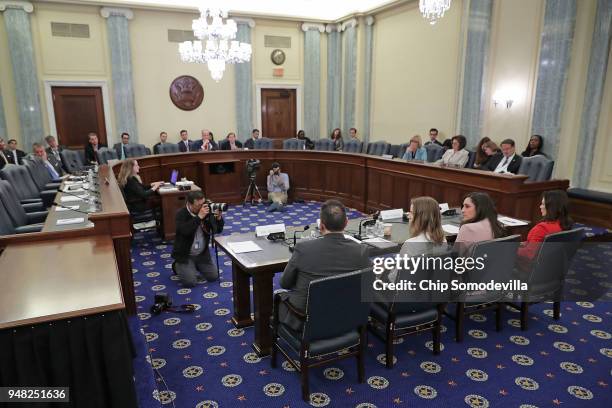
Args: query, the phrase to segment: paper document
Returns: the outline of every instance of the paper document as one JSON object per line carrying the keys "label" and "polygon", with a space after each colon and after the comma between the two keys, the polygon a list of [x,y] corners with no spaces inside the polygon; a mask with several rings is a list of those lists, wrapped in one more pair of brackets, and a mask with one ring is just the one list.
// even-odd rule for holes
{"label": "paper document", "polygon": [[498,216],[498,221],[504,225],[507,226],[523,226],[528,225],[528,223],[520,220],[509,217],[502,216]]}
{"label": "paper document", "polygon": [[459,230],[459,227],[451,224],[443,224],[442,227],[443,231],[449,234],[458,234]]}
{"label": "paper document", "polygon": [[449,206],[448,203],[441,203],[439,204],[440,212],[444,212],[448,210],[449,210]]}
{"label": "paper document", "polygon": [[363,242],[368,243],[388,243],[393,244],[393,242],[387,240],[379,237],[373,237],[375,238],[371,238],[363,240]]}
{"label": "paper document", "polygon": [[74,224],[83,223],[85,219],[81,217],[79,218],[75,218],[63,219],[57,220],[57,225],[67,225]]}
{"label": "paper document", "polygon": [[230,250],[236,254],[252,252],[260,251],[263,249],[254,242],[252,241],[243,241],[241,242],[234,242],[228,243]]}
{"label": "paper document", "polygon": [[55,209],[57,211],[63,211],[74,210],[78,210],[79,208],[78,204],[73,206],[69,206],[63,207],[56,206]]}
{"label": "paper document", "polygon": [[81,201],[87,197],[86,195],[83,195],[79,196],[62,196],[60,200],[63,203],[68,202]]}

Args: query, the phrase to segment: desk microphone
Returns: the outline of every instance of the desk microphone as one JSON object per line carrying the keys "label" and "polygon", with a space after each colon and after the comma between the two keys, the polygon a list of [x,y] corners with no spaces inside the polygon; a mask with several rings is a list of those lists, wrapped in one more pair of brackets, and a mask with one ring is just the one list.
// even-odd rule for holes
{"label": "desk microphone", "polygon": [[90,212],[82,211],[78,209],[73,209],[69,207],[63,205],[54,201],[52,204],[55,206],[63,208],[76,212],[87,215],[90,215]]}
{"label": "desk microphone", "polygon": [[[86,200],[87,198],[88,197],[84,198],[83,197],[76,194],[70,192],[66,190],[63,190],[59,189],[58,191],[62,193],[70,195],[78,198],[81,200]],[[98,203],[99,205],[100,201],[99,200],[94,198],[95,203]]]}
{"label": "desk microphone", "polygon": [[294,230],[293,241],[293,245],[291,246],[289,246],[290,252],[294,252],[293,251],[296,245],[297,239],[297,233],[299,232],[303,232],[309,229],[310,227],[311,226],[307,225],[305,227],[304,226],[302,231],[297,230],[295,232]]}
{"label": "desk microphone", "polygon": [[361,241],[362,240],[367,238],[366,236],[362,236],[362,226],[365,226],[366,224],[371,225],[375,224],[375,222],[376,222],[374,218],[365,218],[360,221],[359,226],[358,234],[354,235],[355,238]]}

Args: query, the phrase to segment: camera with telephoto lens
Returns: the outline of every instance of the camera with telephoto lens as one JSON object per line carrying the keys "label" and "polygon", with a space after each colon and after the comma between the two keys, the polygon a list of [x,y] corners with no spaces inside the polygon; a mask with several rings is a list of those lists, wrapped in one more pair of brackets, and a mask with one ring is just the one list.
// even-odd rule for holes
{"label": "camera with telephoto lens", "polygon": [[254,159],[248,159],[246,162],[246,169],[247,175],[250,180],[255,179],[257,172],[260,168],[261,164],[260,160]]}
{"label": "camera with telephoto lens", "polygon": [[172,304],[172,300],[170,296],[166,293],[161,292],[155,294],[154,301],[154,305],[151,306],[150,310],[152,315],[158,315],[165,310],[171,308]]}
{"label": "camera with telephoto lens", "polygon": [[208,199],[205,203],[209,208],[210,212],[213,213],[216,211],[226,212],[228,208],[228,204],[226,203],[215,203],[209,200]]}

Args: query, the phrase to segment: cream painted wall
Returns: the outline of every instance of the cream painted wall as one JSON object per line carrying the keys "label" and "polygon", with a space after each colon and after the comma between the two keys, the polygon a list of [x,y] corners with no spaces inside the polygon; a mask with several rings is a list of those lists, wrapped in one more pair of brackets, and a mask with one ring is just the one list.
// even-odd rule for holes
{"label": "cream painted wall", "polygon": [[432,26],[425,21],[420,13],[416,2],[378,14],[374,26],[374,39],[372,97],[372,124],[371,141],[386,140],[392,143],[405,143],[414,133],[425,137],[430,127],[439,128],[442,139],[451,136],[456,126],[457,106],[457,94],[460,81],[460,66],[459,61],[461,41],[461,18],[463,7],[463,1],[453,1],[451,8],[440,23]]}
{"label": "cream painted wall", "polygon": [[[535,82],[544,4],[544,0],[500,0],[494,2],[490,56],[488,67],[488,78],[485,96],[485,111],[482,136],[487,136],[498,142],[506,138],[513,138],[517,144],[517,149],[523,149],[530,137],[531,121],[535,91]],[[513,95],[514,103],[510,109],[506,108],[505,103],[494,106],[493,99],[499,93]]]}

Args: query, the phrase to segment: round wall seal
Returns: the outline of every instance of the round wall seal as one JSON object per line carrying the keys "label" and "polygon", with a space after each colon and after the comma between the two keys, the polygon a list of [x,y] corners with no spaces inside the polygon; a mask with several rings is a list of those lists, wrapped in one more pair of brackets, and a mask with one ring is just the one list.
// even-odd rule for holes
{"label": "round wall seal", "polygon": [[191,76],[185,75],[176,78],[171,84],[169,90],[170,98],[175,106],[182,110],[190,111],[199,107],[203,101],[204,95],[204,91],[202,86],[198,80]]}

